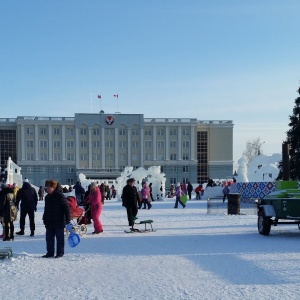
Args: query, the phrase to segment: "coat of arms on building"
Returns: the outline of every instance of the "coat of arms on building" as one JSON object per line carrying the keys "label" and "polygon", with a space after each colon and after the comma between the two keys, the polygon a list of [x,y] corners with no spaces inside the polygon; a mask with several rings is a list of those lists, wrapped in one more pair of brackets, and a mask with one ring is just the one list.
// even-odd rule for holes
{"label": "coat of arms on building", "polygon": [[114,120],[114,117],[110,115],[108,115],[105,119],[106,123],[109,125],[113,124]]}

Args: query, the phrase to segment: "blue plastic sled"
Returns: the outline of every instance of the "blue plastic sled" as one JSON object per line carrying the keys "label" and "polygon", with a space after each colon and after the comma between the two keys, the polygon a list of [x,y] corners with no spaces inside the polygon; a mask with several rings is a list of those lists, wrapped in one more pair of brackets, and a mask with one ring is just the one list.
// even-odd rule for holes
{"label": "blue plastic sled", "polygon": [[66,224],[66,228],[69,232],[70,233],[68,239],[69,246],[72,248],[76,247],[80,242],[80,238],[78,234],[74,233],[72,229],[72,225],[68,224],[67,226]]}

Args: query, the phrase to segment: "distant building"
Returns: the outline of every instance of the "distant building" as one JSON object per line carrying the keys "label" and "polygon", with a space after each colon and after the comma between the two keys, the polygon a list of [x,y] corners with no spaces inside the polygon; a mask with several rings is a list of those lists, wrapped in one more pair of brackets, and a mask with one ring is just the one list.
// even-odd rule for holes
{"label": "distant building", "polygon": [[18,117],[14,119],[0,118],[0,147],[1,167],[5,168],[5,162],[9,156],[22,168],[22,175],[37,186],[44,185],[45,180],[49,178],[57,180],[63,184],[74,184],[77,180],[79,173],[84,173],[87,178],[117,178],[125,166],[146,167],[159,164],[167,179],[166,186],[178,182],[206,182],[208,178],[224,178],[233,174],[233,122],[228,120],[212,121],[201,121],[196,119],[182,118],[144,118],[143,114],[98,114],[76,113],[74,117]]}

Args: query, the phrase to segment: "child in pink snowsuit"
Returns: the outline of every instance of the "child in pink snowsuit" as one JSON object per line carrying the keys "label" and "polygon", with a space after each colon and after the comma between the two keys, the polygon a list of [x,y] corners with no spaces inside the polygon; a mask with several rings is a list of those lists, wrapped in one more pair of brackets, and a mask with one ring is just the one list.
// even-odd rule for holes
{"label": "child in pink snowsuit", "polygon": [[104,231],[101,223],[99,219],[102,209],[102,197],[100,191],[100,190],[95,182],[92,182],[90,186],[90,193],[87,197],[85,201],[86,203],[90,204],[91,208],[91,215],[93,222],[94,226],[94,230],[93,234],[98,234]]}

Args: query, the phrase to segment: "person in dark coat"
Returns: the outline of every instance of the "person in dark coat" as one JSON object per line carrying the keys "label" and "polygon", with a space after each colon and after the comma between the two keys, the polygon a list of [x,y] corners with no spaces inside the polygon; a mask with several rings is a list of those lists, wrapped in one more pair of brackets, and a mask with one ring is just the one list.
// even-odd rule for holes
{"label": "person in dark coat", "polygon": [[153,199],[152,190],[152,181],[149,185],[149,192],[151,200],[152,201],[156,201]]}
{"label": "person in dark coat", "polygon": [[13,221],[15,221],[17,216],[17,209],[15,205],[15,197],[13,188],[9,187],[4,184],[3,183],[1,187],[0,198],[0,216],[2,217],[2,221],[4,229],[3,241],[13,241],[14,239],[14,226]]}
{"label": "person in dark coat", "polygon": [[191,194],[193,190],[193,187],[191,183],[189,181],[187,187],[188,197],[189,195],[189,200],[191,200]]}
{"label": "person in dark coat", "polygon": [[73,188],[74,188],[75,192],[75,195],[77,202],[78,207],[81,203],[83,199],[83,196],[85,192],[84,188],[82,186],[80,181],[77,181]]}
{"label": "person in dark coat", "polygon": [[56,254],[55,258],[61,258],[64,254],[64,231],[65,225],[70,223],[70,209],[66,199],[64,195],[57,189],[58,185],[57,181],[51,180],[47,180],[45,184],[48,193],[45,198],[45,205],[43,217],[43,222],[46,228],[46,237],[47,253],[43,257],[45,258],[54,257],[55,247],[55,237],[56,239]]}
{"label": "person in dark coat", "polygon": [[34,236],[35,226],[35,212],[37,208],[38,197],[36,192],[29,182],[24,182],[22,187],[18,192],[16,198],[16,207],[19,208],[19,203],[20,205],[20,210],[21,208],[20,217],[20,231],[15,233],[18,235],[24,235],[25,231],[25,220],[28,213],[30,224],[30,228],[31,232],[30,236]]}
{"label": "person in dark coat", "polygon": [[44,200],[44,196],[45,192],[43,187],[41,185],[38,191],[39,201],[40,201]]}
{"label": "person in dark coat", "polygon": [[123,188],[122,195],[122,205],[126,208],[127,212],[127,216],[129,224],[129,226],[133,226],[134,224],[134,219],[135,219],[138,212],[138,193],[136,187],[134,186],[135,182],[135,178],[131,178],[127,180],[127,185]]}

